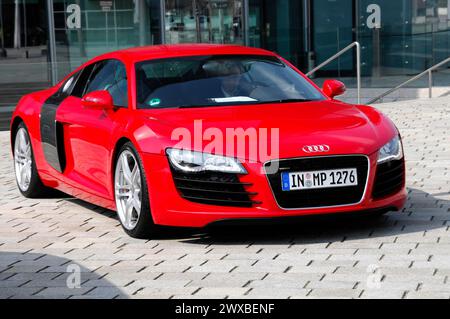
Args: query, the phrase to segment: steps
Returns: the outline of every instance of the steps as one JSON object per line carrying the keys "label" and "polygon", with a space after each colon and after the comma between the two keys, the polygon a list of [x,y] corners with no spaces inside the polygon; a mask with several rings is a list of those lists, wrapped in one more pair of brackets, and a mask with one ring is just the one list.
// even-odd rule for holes
{"label": "steps", "polygon": [[[429,99],[429,88],[402,88],[385,97],[382,101],[378,101],[377,103],[384,103],[401,101],[416,100]],[[364,89],[364,87],[361,91],[361,104],[365,104],[371,99],[379,96],[383,93],[389,90],[389,88],[374,88]],[[357,104],[357,90],[353,88],[348,88],[345,94],[336,98],[338,100],[353,104]],[[446,86],[444,87],[433,87],[432,91],[434,98],[443,97],[450,95],[450,87]]]}

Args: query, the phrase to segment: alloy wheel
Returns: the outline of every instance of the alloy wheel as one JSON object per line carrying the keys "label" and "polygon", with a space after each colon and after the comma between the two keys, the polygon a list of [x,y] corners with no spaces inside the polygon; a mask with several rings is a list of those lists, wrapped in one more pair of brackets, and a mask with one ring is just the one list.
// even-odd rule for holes
{"label": "alloy wheel", "polygon": [[27,191],[30,185],[31,178],[32,172],[32,158],[31,143],[25,128],[22,127],[17,131],[15,140],[14,151],[14,159],[15,171],[17,183],[19,187],[23,192]]}
{"label": "alloy wheel", "polygon": [[127,230],[133,230],[137,225],[141,211],[142,199],[141,175],[139,166],[136,158],[133,153],[128,150],[124,150],[120,155],[117,161],[115,173],[115,196],[117,211],[122,224]]}

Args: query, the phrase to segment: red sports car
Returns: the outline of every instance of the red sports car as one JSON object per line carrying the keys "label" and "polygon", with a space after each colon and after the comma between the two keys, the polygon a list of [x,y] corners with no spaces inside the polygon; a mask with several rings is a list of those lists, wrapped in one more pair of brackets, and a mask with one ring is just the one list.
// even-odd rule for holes
{"label": "red sports car", "polygon": [[341,82],[330,80],[325,82],[322,90],[282,57],[264,50],[239,46],[209,45],[163,45],[122,50],[100,56],[82,65],[54,87],[24,96],[17,106],[11,121],[11,139],[17,183],[22,194],[27,197],[38,197],[55,189],[118,212],[119,219],[125,231],[132,237],[149,237],[158,229],[158,225],[200,227],[219,221],[233,219],[263,219],[281,217],[366,211],[383,212],[402,209],[406,198],[404,157],[400,134],[393,123],[380,112],[369,106],[347,104],[333,99],[346,90]]}

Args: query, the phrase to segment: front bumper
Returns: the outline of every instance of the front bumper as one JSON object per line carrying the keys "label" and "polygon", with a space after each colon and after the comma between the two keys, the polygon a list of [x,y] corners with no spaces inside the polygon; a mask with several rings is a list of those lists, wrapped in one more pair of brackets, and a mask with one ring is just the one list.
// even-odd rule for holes
{"label": "front bumper", "polygon": [[403,207],[407,196],[404,182],[400,190],[389,196],[379,199],[371,198],[377,165],[377,154],[369,155],[369,174],[367,178],[367,187],[362,199],[358,204],[323,208],[283,209],[277,204],[264,171],[263,165],[259,163],[244,163],[249,174],[240,176],[240,182],[252,184],[247,188],[247,192],[258,193],[251,199],[258,202],[251,207],[231,207],[198,203],[182,198],[174,182],[167,157],[162,155],[142,154],[148,184],[151,212],[155,223],[160,225],[190,227],[203,227],[215,222],[225,220],[258,219],[342,213],[350,213],[388,208],[399,210]]}

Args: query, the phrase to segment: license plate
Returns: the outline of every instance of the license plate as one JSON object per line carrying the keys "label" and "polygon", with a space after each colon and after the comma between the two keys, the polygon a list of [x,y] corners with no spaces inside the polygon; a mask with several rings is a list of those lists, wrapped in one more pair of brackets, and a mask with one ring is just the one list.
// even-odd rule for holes
{"label": "license plate", "polygon": [[282,191],[304,190],[326,188],[345,187],[358,185],[357,170],[356,168],[351,168],[349,169],[325,170],[318,171],[296,172],[284,172],[281,174],[282,182]]}

